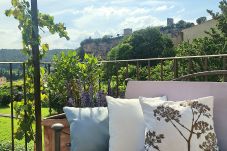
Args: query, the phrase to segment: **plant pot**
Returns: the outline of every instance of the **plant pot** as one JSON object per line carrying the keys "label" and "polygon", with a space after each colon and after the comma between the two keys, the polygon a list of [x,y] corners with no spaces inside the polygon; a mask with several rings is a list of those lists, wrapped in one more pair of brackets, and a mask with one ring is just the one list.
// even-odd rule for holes
{"label": "plant pot", "polygon": [[65,114],[61,114],[57,115],[43,119],[42,124],[44,128],[44,145],[45,151],[55,151],[55,133],[53,129],[51,127],[53,124],[60,123],[64,125],[64,129],[62,130],[60,139],[61,143],[60,145],[61,147],[61,151],[70,151],[70,129],[69,124],[65,116]]}

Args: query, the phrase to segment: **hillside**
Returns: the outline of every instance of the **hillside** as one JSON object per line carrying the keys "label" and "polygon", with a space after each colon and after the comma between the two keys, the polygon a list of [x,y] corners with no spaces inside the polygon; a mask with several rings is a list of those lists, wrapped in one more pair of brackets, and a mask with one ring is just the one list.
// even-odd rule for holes
{"label": "hillside", "polygon": [[[19,50],[13,49],[0,49],[0,62],[22,62],[26,60],[26,56]],[[63,52],[67,52],[70,50],[57,49],[53,49],[55,50],[50,50],[47,54],[43,59],[42,61],[44,62],[48,62],[52,60],[50,59],[56,54],[60,54],[63,50]]]}

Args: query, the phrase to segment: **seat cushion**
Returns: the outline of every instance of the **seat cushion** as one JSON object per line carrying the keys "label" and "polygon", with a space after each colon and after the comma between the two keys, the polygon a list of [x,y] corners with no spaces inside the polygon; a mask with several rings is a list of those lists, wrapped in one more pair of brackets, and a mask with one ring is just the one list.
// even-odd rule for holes
{"label": "seat cushion", "polygon": [[64,107],[64,109],[63,109],[66,114],[67,119],[70,125],[71,148],[71,151],[108,151],[109,145],[109,128],[108,111],[106,107],[88,108],[82,108]]}

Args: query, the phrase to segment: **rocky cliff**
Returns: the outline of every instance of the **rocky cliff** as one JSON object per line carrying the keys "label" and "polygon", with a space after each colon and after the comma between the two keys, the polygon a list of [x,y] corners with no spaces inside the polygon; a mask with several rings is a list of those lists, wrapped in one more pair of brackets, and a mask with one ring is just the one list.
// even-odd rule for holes
{"label": "rocky cliff", "polygon": [[89,39],[85,40],[81,43],[81,47],[84,52],[90,54],[92,54],[97,57],[101,57],[102,59],[106,59],[107,57],[107,53],[114,47],[121,42],[121,41],[123,37],[117,37],[113,38],[109,38],[95,39]]}

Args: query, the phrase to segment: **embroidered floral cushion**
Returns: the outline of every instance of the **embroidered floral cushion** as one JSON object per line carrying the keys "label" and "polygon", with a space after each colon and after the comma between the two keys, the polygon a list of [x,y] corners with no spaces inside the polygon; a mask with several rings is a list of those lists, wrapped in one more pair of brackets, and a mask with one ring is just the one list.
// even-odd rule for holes
{"label": "embroidered floral cushion", "polygon": [[163,101],[154,101],[152,102],[145,98],[140,98],[140,102],[143,110],[146,127],[145,134],[145,151],[214,151],[218,150],[216,135],[214,130],[213,117],[213,97],[206,97],[193,100],[189,100],[177,102],[171,101],[161,102]]}

